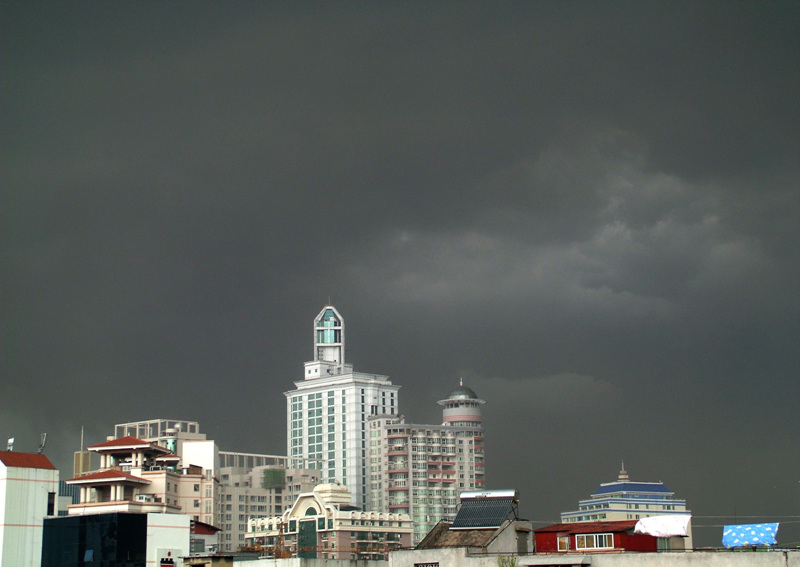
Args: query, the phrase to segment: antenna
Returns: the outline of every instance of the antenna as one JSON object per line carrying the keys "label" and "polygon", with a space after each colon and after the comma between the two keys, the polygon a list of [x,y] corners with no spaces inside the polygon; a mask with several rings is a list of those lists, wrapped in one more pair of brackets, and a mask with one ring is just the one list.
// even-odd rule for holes
{"label": "antenna", "polygon": [[42,433],[40,436],[40,444],[37,452],[40,454],[42,453],[45,446],[47,437],[47,433]]}
{"label": "antenna", "polygon": [[7,443],[7,451],[13,451],[13,447],[15,440],[15,438],[13,437],[9,437]]}

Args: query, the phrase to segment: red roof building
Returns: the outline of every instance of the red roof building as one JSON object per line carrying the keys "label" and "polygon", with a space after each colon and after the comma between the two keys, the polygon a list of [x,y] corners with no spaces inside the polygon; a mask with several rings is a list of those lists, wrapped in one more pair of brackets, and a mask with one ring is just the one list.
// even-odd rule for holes
{"label": "red roof building", "polygon": [[0,461],[7,467],[13,467],[35,469],[57,470],[52,463],[45,455],[38,453],[23,453],[10,451],[0,452]]}
{"label": "red roof building", "polygon": [[90,451],[100,454],[100,469],[96,471],[67,480],[67,484],[80,486],[80,503],[69,506],[69,515],[94,514],[113,512],[135,512],[182,513],[182,502],[193,502],[196,498],[193,488],[198,481],[198,474],[181,474],[177,469],[181,459],[165,447],[130,436],[126,436],[87,447]]}
{"label": "red roof building", "polygon": [[12,451],[0,452],[0,564],[12,566],[39,565],[42,552],[43,520],[46,516],[54,516],[58,511],[58,503],[57,499],[59,472],[45,455],[38,453],[24,453]]}
{"label": "red roof building", "polygon": [[559,523],[534,530],[536,553],[587,553],[628,551],[645,552],[658,552],[658,538],[650,535],[635,534],[636,519],[623,521],[608,521],[568,523]]}

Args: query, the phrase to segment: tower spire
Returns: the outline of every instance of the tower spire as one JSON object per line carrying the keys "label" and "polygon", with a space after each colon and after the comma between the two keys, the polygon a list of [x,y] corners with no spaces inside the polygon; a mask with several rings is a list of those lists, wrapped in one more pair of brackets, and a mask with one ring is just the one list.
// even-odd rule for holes
{"label": "tower spire", "polygon": [[341,316],[335,308],[329,303],[322,310],[315,319],[314,326],[314,361],[322,361],[334,363],[341,365],[345,363],[344,340],[344,322]]}
{"label": "tower spire", "polygon": [[625,468],[624,463],[624,459],[621,463],[621,469],[618,477],[618,481],[629,481],[629,476]]}

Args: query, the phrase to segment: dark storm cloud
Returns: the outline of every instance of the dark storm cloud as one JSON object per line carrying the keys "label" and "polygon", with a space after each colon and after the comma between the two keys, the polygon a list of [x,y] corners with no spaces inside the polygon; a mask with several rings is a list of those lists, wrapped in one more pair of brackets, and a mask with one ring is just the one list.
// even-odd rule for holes
{"label": "dark storm cloud", "polygon": [[[349,356],[359,370],[389,374],[401,388],[401,409],[413,422],[438,421],[440,399],[462,378],[484,398],[490,485],[521,489],[525,515],[548,522],[616,473],[622,458],[636,480],[662,480],[693,508],[698,542],[719,543],[704,515],[797,515],[797,437],[798,299],[800,78],[796,34],[800,18],[797,3],[485,3],[287,5],[242,3],[3,4],[2,121],[2,371],[0,427],[33,450],[40,431],[50,432],[51,453],[65,469],[84,424],[88,443],[100,441],[120,421],[165,417],[196,420],[226,450],[285,452],[284,397],[311,353],[311,320],[330,295],[347,321]],[[800,540],[788,523],[783,541]]]}

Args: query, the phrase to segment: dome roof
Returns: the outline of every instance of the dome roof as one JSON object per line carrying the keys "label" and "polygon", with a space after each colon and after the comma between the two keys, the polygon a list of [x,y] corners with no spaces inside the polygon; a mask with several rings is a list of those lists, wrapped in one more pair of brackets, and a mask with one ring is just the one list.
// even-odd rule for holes
{"label": "dome roof", "polygon": [[454,390],[449,394],[448,399],[477,399],[478,397],[476,393],[471,389],[462,385],[458,388]]}

